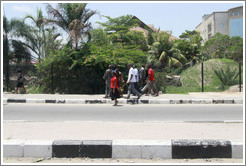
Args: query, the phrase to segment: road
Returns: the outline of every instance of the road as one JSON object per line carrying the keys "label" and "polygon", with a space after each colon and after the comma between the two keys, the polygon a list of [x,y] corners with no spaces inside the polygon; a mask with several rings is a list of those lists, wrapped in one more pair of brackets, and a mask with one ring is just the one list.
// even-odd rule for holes
{"label": "road", "polygon": [[[3,134],[3,139],[46,140],[135,140],[160,140],[183,139],[222,139],[243,141],[243,135],[244,127],[242,122],[236,122],[243,120],[243,105],[233,104],[194,105],[195,104],[165,105],[123,105],[116,108],[111,105],[103,104],[84,105],[80,104],[68,105],[70,104],[5,104],[3,107],[3,124],[2,128]],[[228,123],[220,122],[226,120],[233,121]]]}
{"label": "road", "polygon": [[177,121],[200,122],[207,122],[231,120],[234,121],[243,121],[243,105],[233,104],[226,104],[210,105],[206,104],[192,105],[187,104],[177,105],[123,105],[116,107],[111,106],[113,105],[102,104],[94,105],[62,104],[3,104],[3,120],[12,120],[35,121],[99,121],[122,122],[154,122]]}

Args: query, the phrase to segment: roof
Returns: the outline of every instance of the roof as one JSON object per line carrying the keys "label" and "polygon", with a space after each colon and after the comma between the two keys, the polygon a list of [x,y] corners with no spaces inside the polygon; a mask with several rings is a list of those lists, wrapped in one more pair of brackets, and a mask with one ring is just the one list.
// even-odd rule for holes
{"label": "roof", "polygon": [[[143,32],[146,37],[148,33],[148,30],[151,30],[153,32],[161,31],[159,29],[155,28],[153,24],[150,24],[148,25],[141,21],[138,17],[134,16],[131,18],[136,19],[138,19],[140,21],[139,26],[140,27],[135,27],[130,29],[133,30],[134,30]],[[170,40],[177,40],[180,38],[174,37],[176,36],[171,35],[169,39]]]}

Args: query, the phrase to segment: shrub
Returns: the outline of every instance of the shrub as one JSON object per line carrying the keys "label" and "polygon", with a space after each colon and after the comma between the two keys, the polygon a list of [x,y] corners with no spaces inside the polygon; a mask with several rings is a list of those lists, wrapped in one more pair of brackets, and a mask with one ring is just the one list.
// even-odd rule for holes
{"label": "shrub", "polygon": [[221,83],[220,89],[221,87],[222,91],[225,87],[225,86],[229,86],[234,85],[238,82],[236,80],[239,74],[240,73],[236,71],[238,70],[231,70],[228,64],[227,67],[225,70],[225,72],[222,68],[219,70],[214,69],[214,72],[219,79]]}

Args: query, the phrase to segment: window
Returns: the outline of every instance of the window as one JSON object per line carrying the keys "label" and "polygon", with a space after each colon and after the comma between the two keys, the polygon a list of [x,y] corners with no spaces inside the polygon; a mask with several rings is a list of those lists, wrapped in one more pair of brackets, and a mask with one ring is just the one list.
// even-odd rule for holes
{"label": "window", "polygon": [[235,11],[233,11],[232,13],[233,17],[235,15]]}
{"label": "window", "polygon": [[237,11],[237,15],[240,15],[240,11]]}
{"label": "window", "polygon": [[208,34],[208,39],[210,39],[212,35],[210,34],[212,33]]}

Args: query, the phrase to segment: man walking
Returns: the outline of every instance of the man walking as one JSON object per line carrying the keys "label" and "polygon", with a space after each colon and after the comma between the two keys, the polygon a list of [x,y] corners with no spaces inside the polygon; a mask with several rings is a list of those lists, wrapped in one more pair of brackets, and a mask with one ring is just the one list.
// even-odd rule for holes
{"label": "man walking", "polygon": [[150,63],[148,66],[148,76],[146,80],[147,84],[145,86],[142,90],[143,93],[146,89],[148,89],[148,93],[145,95],[148,96],[151,91],[152,88],[155,93],[155,96],[159,96],[159,93],[155,85],[155,80],[154,73],[153,68],[152,70]]}
{"label": "man walking", "polygon": [[103,98],[108,98],[110,94],[110,86],[111,82],[112,70],[112,65],[109,65],[108,68],[104,74],[103,78],[105,81],[105,97]]}
{"label": "man walking", "polygon": [[140,85],[141,85],[140,89],[142,89],[144,87],[146,79],[146,74],[145,65],[143,64],[140,70],[140,75],[139,73],[140,79]]}
{"label": "man walking", "polygon": [[134,74],[133,72],[135,78],[134,87],[138,92],[140,91],[139,88],[138,84],[139,82],[139,73],[137,68],[136,65],[133,65],[133,70]]}
{"label": "man walking", "polygon": [[130,97],[131,92],[132,92],[138,96],[138,100],[141,96],[141,94],[136,90],[134,85],[136,81],[136,78],[134,70],[131,64],[128,64],[128,68],[129,70],[127,84],[128,84],[128,88],[127,99],[131,98]]}

